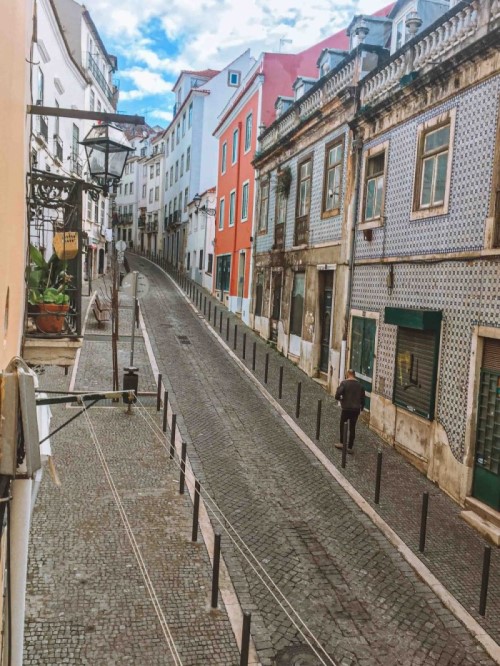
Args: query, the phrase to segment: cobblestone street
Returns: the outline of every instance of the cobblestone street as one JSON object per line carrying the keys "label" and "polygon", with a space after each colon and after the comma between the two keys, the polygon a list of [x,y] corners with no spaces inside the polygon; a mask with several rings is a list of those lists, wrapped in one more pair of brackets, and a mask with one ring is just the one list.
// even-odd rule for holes
{"label": "cobblestone street", "polygon": [[[451,614],[313,456],[209,331],[170,280],[147,261],[136,257],[130,259],[131,270],[138,269],[149,277],[152,288],[141,304],[153,350],[169,394],[195,472],[219,508],[290,603],[307,628],[280,605],[242,555],[223,534],[223,550],[242,607],[253,612],[252,631],[262,664],[288,663],[279,657],[289,646],[305,644],[304,633],[315,647],[319,644],[338,664],[488,664],[493,663],[460,622]],[[284,364],[288,378],[282,404],[289,412],[295,396],[295,384],[290,379],[299,377],[306,385],[300,426],[308,432],[315,420],[315,389],[327,401],[321,389],[277,354],[271,353],[270,378],[277,385],[277,366]],[[418,507],[411,521],[394,502],[399,499],[406,508],[405,485],[394,483],[393,473],[397,474],[399,457],[390,451],[385,468],[382,512],[397,513],[415,540],[414,527],[418,520]],[[362,485],[372,479],[372,466],[360,468],[359,460],[371,460],[377,449],[365,457],[362,452],[377,440],[361,423],[356,455],[348,460],[347,478],[360,475]],[[331,448],[337,416],[332,417],[326,412],[321,447],[339,464],[339,456]],[[432,498],[434,515],[442,509],[444,517],[452,503],[437,492]],[[262,342],[258,344],[258,376],[263,377],[264,349],[271,350]],[[446,559],[446,538],[440,547],[434,541],[442,536],[435,530],[429,543]],[[466,545],[480,550],[482,541],[466,528]],[[410,467],[418,483],[433,486]],[[490,595],[496,597],[497,578],[493,580]],[[498,629],[494,609],[488,621]],[[247,367],[250,362],[250,336],[247,342]],[[233,320],[231,316],[231,345],[233,338]],[[238,352],[241,358],[241,335]]]}
{"label": "cobblestone street", "polygon": [[[93,407],[88,411],[103,457],[93,442],[83,415],[52,438],[52,448],[62,485],[56,488],[45,472],[33,516],[29,563],[24,665],[89,664],[107,666],[122,664],[178,666],[206,664],[232,666],[240,661],[235,639],[224,608],[210,611],[211,569],[207,551],[200,539],[196,545],[190,541],[192,509],[188,494],[179,495],[179,473],[162,444],[153,436],[136,408],[132,416],[126,415],[123,403],[115,407],[107,400],[104,407]],[[89,319],[74,390],[109,390],[112,384],[110,325],[101,330]],[[140,366],[141,391],[155,390],[155,382],[140,335],[136,340],[135,362]],[[129,359],[131,310],[121,310],[119,353],[120,374]],[[42,388],[63,391],[68,388],[68,379],[60,368],[48,369],[39,377]],[[52,431],[75,413],[77,409],[58,406],[53,409]],[[150,403],[149,413],[156,421],[155,398],[141,398]]]}

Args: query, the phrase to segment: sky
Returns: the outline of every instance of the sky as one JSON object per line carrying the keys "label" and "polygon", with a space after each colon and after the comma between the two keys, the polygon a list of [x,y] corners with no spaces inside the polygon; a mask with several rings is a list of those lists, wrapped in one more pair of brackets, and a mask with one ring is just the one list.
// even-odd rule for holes
{"label": "sky", "polygon": [[144,115],[149,124],[166,127],[171,120],[174,101],[171,89],[182,69],[222,69],[249,47],[254,58],[264,51],[278,51],[281,43],[281,51],[293,53],[305,49],[347,26],[355,14],[372,13],[388,4],[388,0],[216,0],[85,0],[84,4],[89,11],[109,52],[117,56],[119,68],[116,76],[120,89],[119,112]]}

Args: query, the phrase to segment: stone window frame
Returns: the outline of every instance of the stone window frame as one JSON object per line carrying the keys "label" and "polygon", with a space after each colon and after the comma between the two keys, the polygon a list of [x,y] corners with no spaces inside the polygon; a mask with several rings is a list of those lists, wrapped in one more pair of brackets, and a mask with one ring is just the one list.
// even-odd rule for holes
{"label": "stone window frame", "polygon": [[[344,170],[345,148],[345,136],[341,135],[336,137],[325,145],[324,169],[322,202],[322,211],[321,216],[324,219],[340,215],[341,206],[340,202],[342,195]],[[338,208],[326,209],[326,202],[327,188],[328,172],[330,168],[335,168],[340,165],[340,180],[339,203]],[[340,161],[333,167],[328,167],[328,159],[329,151],[338,146],[342,146],[342,156]]]}
{"label": "stone window frame", "polygon": [[[308,216],[307,217],[309,221],[312,202],[313,173],[314,164],[313,153],[309,153],[309,154],[300,159],[300,160],[297,164],[297,187],[296,196],[295,219]],[[310,182],[309,199],[309,206],[307,211],[304,215],[300,215],[300,209],[299,209],[301,198],[301,170],[304,165],[308,163],[309,161],[311,166],[310,170],[310,174],[308,178]]]}
{"label": "stone window frame", "polygon": [[[456,115],[456,107],[437,115],[425,122],[421,123],[417,126],[416,140],[416,150],[414,170],[413,193],[412,209],[410,216],[410,220],[416,220],[447,215],[449,211],[449,206],[455,137]],[[432,206],[424,208],[420,208],[420,198],[422,179],[422,171],[424,142],[426,135],[449,124],[450,130],[446,179],[444,199],[443,203],[436,206]]]}
{"label": "stone window frame", "polygon": [[[249,208],[250,202],[250,180],[248,179],[242,183],[241,206],[241,222],[245,222],[248,221]],[[247,192],[246,203],[246,212],[244,208],[245,201],[245,197],[244,192],[246,187]]]}
{"label": "stone window frame", "polygon": [[[387,185],[389,154],[390,141],[386,140],[373,146],[364,152],[362,160],[361,177],[360,181],[362,185],[362,195],[358,226],[359,230],[365,230],[383,227],[385,220],[385,208]],[[367,166],[370,159],[377,156],[382,153],[385,153],[382,197],[380,215],[367,221],[365,219],[365,214],[367,187]]]}
{"label": "stone window frame", "polygon": [[227,141],[224,141],[222,145],[221,152],[221,173],[222,175],[226,173],[227,167]]}
{"label": "stone window frame", "polygon": [[[266,234],[268,230],[269,209],[270,195],[270,189],[271,183],[270,178],[271,177],[267,176],[260,181],[259,188],[259,195],[258,218],[258,234]],[[267,204],[265,218],[263,221],[262,208],[263,197],[262,194],[262,190],[264,186],[267,186],[267,198],[266,196]]]}

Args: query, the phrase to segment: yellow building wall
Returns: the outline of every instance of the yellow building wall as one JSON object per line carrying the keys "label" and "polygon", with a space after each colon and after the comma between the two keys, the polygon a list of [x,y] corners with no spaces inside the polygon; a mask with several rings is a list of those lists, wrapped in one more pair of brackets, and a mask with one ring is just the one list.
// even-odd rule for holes
{"label": "yellow building wall", "polygon": [[0,370],[6,367],[10,359],[20,351],[25,300],[24,269],[26,262],[27,232],[26,209],[26,175],[28,168],[28,149],[29,119],[26,114],[26,106],[29,102],[29,47],[32,31],[33,0],[16,0],[2,3],[2,19],[0,23]]}

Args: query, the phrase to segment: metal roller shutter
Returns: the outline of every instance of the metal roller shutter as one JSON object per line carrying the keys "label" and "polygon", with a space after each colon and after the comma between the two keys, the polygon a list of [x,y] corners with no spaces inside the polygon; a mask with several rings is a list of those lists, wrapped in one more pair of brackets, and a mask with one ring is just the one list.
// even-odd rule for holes
{"label": "metal roller shutter", "polygon": [[483,358],[482,367],[489,370],[500,372],[500,340],[493,339],[489,338],[485,338],[484,341]]}
{"label": "metal roller shutter", "polygon": [[439,337],[436,331],[424,331],[400,327],[398,331],[396,355],[396,372],[394,388],[394,403],[416,413],[430,419],[434,417],[434,410],[437,356]]}

